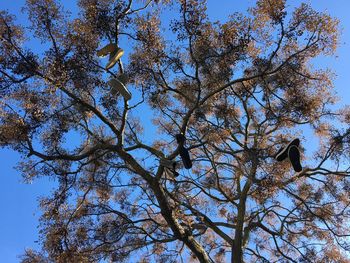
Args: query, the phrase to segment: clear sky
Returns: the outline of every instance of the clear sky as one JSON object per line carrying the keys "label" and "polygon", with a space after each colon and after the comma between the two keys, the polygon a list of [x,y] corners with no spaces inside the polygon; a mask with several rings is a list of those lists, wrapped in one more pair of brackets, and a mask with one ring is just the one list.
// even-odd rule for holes
{"label": "clear sky", "polygon": [[[15,170],[16,163],[20,160],[20,156],[16,153],[7,149],[0,149],[0,246],[0,262],[9,263],[19,262],[18,255],[23,253],[25,248],[38,248],[35,242],[38,238],[38,219],[40,215],[40,211],[38,208],[38,197],[49,194],[54,184],[46,179],[35,180],[32,184],[24,184],[18,171]],[[323,11],[327,10],[332,16],[337,17],[340,21],[342,32],[340,44],[338,50],[336,59],[321,59],[317,61],[317,67],[330,68],[335,72],[337,76],[334,83],[338,94],[341,99],[339,105],[350,104],[350,94],[348,86],[350,82],[350,21],[349,17],[350,1],[346,0],[337,0],[333,1],[325,0],[311,0],[310,3],[316,10]],[[214,20],[221,20],[226,18],[228,14],[237,11],[244,11],[249,6],[253,5],[255,1],[251,0],[208,0],[208,12],[210,17]],[[11,13],[16,15],[19,23],[25,23],[26,17],[19,11],[24,4],[25,0],[0,0],[0,9],[8,9]],[[76,1],[64,0],[62,2],[65,7],[75,13]],[[290,0],[286,2],[292,6],[300,4],[301,0]],[[311,142],[304,148],[311,147]]]}

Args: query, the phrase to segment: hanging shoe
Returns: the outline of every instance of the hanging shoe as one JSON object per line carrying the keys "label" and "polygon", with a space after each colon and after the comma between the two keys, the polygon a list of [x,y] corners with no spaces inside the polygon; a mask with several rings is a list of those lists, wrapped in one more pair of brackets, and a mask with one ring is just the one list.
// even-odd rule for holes
{"label": "hanging shoe", "polygon": [[124,53],[124,52],[121,48],[117,48],[111,53],[110,54],[109,61],[106,66],[106,69],[109,69],[113,67]]}
{"label": "hanging shoe", "polygon": [[189,152],[184,146],[180,146],[179,149],[179,153],[182,160],[183,164],[186,169],[191,169],[192,167],[192,162],[190,158]]}
{"label": "hanging shoe", "polygon": [[282,161],[288,157],[288,152],[290,147],[294,145],[294,146],[298,147],[300,143],[300,140],[297,138],[295,138],[287,145],[283,148],[280,149],[277,153],[275,157],[277,161]]}
{"label": "hanging shoe", "polygon": [[176,161],[174,161],[166,159],[160,159],[160,165],[161,165],[170,169],[174,169],[176,166]]}
{"label": "hanging shoe", "polygon": [[127,100],[130,100],[131,98],[131,94],[127,89],[123,83],[119,80],[115,78],[113,78],[108,82],[109,86],[110,84],[111,90],[112,95],[119,93]]}
{"label": "hanging shoe", "polygon": [[111,53],[117,49],[117,45],[113,43],[109,43],[111,44],[108,44],[104,47],[101,49],[97,51],[97,56],[102,57],[104,57]]}
{"label": "hanging shoe", "polygon": [[293,168],[296,172],[300,172],[302,171],[302,167],[300,161],[300,152],[298,147],[294,145],[293,145],[289,147],[288,154],[289,159],[293,167]]}
{"label": "hanging shoe", "polygon": [[176,171],[177,162],[175,161],[164,159],[160,159],[160,165],[161,165],[171,170],[174,176],[175,177],[179,176],[179,173],[177,172]]}

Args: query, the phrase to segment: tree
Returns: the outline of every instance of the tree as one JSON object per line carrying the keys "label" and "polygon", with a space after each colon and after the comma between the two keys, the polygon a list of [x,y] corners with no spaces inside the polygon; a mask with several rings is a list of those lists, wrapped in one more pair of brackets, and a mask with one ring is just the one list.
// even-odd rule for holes
{"label": "tree", "polygon": [[[260,0],[246,13],[233,13],[226,22],[211,22],[206,13],[206,2],[201,0],[149,1],[78,0],[79,14],[73,17],[55,0],[27,0],[25,9],[31,23],[29,28],[17,24],[14,16],[5,11],[0,12],[0,65],[1,79],[0,146],[13,148],[24,156],[18,167],[28,181],[44,175],[57,181],[55,192],[40,202],[43,212],[40,223],[42,251],[27,250],[21,262],[97,262],[103,259],[120,262],[133,258],[131,262],[171,262],[192,260],[202,262],[349,262],[349,191],[350,109],[332,110],[336,100],[332,87],[331,71],[313,67],[315,57],[333,55],[338,43],[338,21],[326,14],[314,11],[309,5],[303,4],[287,13],[285,0]],[[307,138],[302,137],[305,127],[309,127],[319,138],[319,147],[313,155],[302,154],[303,171],[295,174],[288,161],[276,162],[275,153],[297,135],[305,145]],[[107,43],[127,43],[130,53],[122,56],[116,67],[106,70],[96,55],[98,48]],[[180,166],[177,177],[159,160],[179,161],[179,148],[174,137],[181,133],[185,135],[193,166],[188,173]],[[116,92],[112,93],[107,80],[122,75],[129,77],[127,87],[134,98],[129,101]],[[37,55],[25,43],[32,38],[40,40],[46,49]],[[171,10],[179,15],[168,24],[161,21],[162,13]],[[143,112],[149,112],[153,122],[144,116]],[[153,134],[144,134],[143,129],[154,130]]]}

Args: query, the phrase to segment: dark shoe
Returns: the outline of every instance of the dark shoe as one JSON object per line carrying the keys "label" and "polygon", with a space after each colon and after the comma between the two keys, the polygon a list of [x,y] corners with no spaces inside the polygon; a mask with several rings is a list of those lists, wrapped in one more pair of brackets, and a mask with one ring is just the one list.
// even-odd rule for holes
{"label": "dark shoe", "polygon": [[179,173],[177,172],[176,171],[177,162],[175,161],[170,160],[166,159],[161,159],[160,161],[160,165],[161,165],[167,168],[172,171],[172,172],[174,176],[175,177],[179,176]]}
{"label": "dark shoe", "polygon": [[296,172],[300,172],[302,171],[302,167],[300,161],[300,153],[298,147],[294,145],[293,144],[290,148],[289,146],[288,155],[289,159],[293,167],[293,168]]}
{"label": "dark shoe", "polygon": [[176,167],[176,161],[174,161],[166,159],[160,159],[160,165],[161,165],[170,169],[175,169]]}
{"label": "dark shoe", "polygon": [[181,146],[181,145],[183,146],[186,140],[185,136],[182,134],[176,134],[176,137],[175,135],[177,143]]}
{"label": "dark shoe", "polygon": [[185,168],[187,169],[191,169],[192,167],[192,162],[190,158],[189,152],[188,151],[185,147],[181,146],[179,148],[179,152],[183,163]]}
{"label": "dark shoe", "polygon": [[277,153],[275,157],[277,161],[282,161],[288,157],[288,152],[290,147],[294,145],[294,146],[298,147],[300,143],[300,140],[297,138],[293,140],[287,145],[283,148],[280,149]]}

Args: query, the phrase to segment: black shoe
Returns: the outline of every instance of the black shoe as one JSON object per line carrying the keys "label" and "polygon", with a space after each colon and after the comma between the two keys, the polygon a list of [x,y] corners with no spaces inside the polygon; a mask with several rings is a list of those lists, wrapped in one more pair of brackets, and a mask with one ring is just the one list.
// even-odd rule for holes
{"label": "black shoe", "polygon": [[294,145],[294,146],[298,147],[300,143],[300,140],[297,138],[293,140],[287,145],[283,148],[280,149],[277,153],[275,157],[277,161],[282,161],[288,157],[288,152],[290,147]]}
{"label": "black shoe", "polygon": [[165,159],[160,159],[160,165],[161,165],[167,168],[171,171],[172,171],[172,172],[175,178],[176,177],[180,175],[178,174],[180,173],[176,172],[176,168],[177,164],[176,161],[173,161]]}
{"label": "black shoe", "polygon": [[190,158],[189,152],[188,151],[185,147],[181,146],[179,148],[179,153],[180,155],[185,168],[187,169],[191,169],[192,167],[192,162]]}
{"label": "black shoe", "polygon": [[176,138],[177,143],[180,145],[184,145],[184,144],[186,140],[185,136],[182,134],[176,134],[175,138]]}
{"label": "black shoe", "polygon": [[290,148],[289,146],[288,155],[289,159],[293,167],[293,168],[296,172],[300,172],[302,171],[302,167],[300,161],[300,153],[298,147],[294,145],[293,144]]}
{"label": "black shoe", "polygon": [[161,165],[170,169],[175,169],[177,164],[176,161],[174,161],[166,159],[160,159],[160,165]]}
{"label": "black shoe", "polygon": [[160,161],[160,165],[161,165],[167,168],[172,171],[172,172],[175,178],[176,177],[180,175],[178,174],[180,173],[176,172],[177,162],[175,161],[165,159],[161,159]]}

